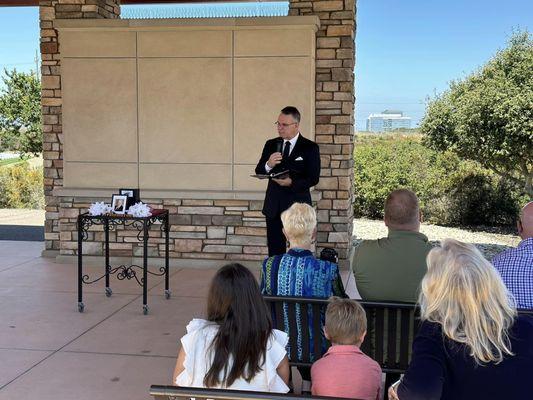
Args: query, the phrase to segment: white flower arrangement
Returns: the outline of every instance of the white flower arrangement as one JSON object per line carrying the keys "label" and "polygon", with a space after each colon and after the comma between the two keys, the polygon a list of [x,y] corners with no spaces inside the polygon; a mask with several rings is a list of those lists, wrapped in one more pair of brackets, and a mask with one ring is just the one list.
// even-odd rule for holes
{"label": "white flower arrangement", "polygon": [[111,206],[103,202],[95,202],[90,206],[89,210],[89,214],[92,216],[97,216],[106,214],[112,210]]}
{"label": "white flower arrangement", "polygon": [[127,214],[131,215],[134,217],[148,217],[152,215],[150,207],[146,204],[139,202],[129,207],[128,211],[127,209]]}

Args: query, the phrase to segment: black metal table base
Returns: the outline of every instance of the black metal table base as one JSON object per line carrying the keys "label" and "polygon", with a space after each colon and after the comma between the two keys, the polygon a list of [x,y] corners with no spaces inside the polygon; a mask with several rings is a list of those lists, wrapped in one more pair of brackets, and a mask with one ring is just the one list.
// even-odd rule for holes
{"label": "black metal table base", "polygon": [[[143,288],[143,314],[147,314],[149,309],[147,302],[147,288],[148,274],[165,277],[165,298],[169,299],[171,295],[169,287],[169,210],[154,210],[151,217],[134,217],[127,215],[108,215],[92,216],[87,213],[79,215],[77,223],[78,227],[78,311],[83,312],[85,308],[83,301],[83,284],[92,284],[105,278],[105,294],[108,298],[113,294],[110,285],[110,276],[115,275],[118,280],[134,280]],[[109,232],[116,229],[120,225],[125,227],[132,226],[138,230],[137,239],[143,243],[143,265],[123,265],[112,267],[109,261]],[[103,275],[91,280],[88,274],[83,275],[83,242],[88,239],[89,228],[94,225],[103,225],[105,238],[105,266]],[[161,223],[161,229],[165,237],[165,265],[159,268],[158,272],[148,271],[148,250],[149,227],[157,222]]]}

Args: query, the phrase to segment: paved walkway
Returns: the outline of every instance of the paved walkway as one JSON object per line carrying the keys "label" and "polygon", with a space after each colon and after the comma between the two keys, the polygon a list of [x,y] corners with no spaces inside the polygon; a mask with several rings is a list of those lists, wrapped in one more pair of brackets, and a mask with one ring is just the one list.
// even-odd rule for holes
{"label": "paved walkway", "polygon": [[23,241],[44,241],[44,230],[45,210],[14,209],[0,209],[0,240]]}
{"label": "paved walkway", "polygon": [[[77,312],[77,270],[74,264],[57,264],[53,260],[41,258],[42,244],[33,242],[19,242],[1,241],[0,246],[0,322],[0,399],[81,400],[124,400],[149,399],[148,391],[151,384],[169,384],[177,354],[179,338],[184,334],[186,325],[193,316],[201,316],[205,305],[206,287],[215,270],[171,269],[171,287],[173,295],[168,301],[164,298],[162,278],[149,277],[149,298],[150,314],[142,315],[142,292],[135,282],[112,280],[113,296],[105,297],[102,281],[85,287],[85,313]],[[102,268],[87,267],[91,277],[99,276]]]}
{"label": "paved walkway", "polygon": [[[60,264],[51,259],[40,258],[43,243],[0,241],[0,372],[0,400],[28,399],[51,400],[149,400],[148,390],[151,384],[170,384],[180,337],[184,334],[187,323],[194,317],[202,317],[205,308],[207,289],[215,269],[172,268],[170,282],[172,298],[165,300],[163,278],[149,275],[148,303],[150,308],[149,315],[142,315],[142,291],[135,281],[119,281],[113,277],[111,281],[113,296],[105,297],[103,279],[92,285],[84,285],[85,313],[79,313],[77,309],[77,269],[75,264]],[[91,266],[83,269],[93,278],[101,275],[103,267]],[[258,276],[259,264],[252,270]]]}
{"label": "paved walkway", "polygon": [[45,210],[18,209],[0,209],[0,225],[15,225],[38,226],[43,226],[45,219]]}

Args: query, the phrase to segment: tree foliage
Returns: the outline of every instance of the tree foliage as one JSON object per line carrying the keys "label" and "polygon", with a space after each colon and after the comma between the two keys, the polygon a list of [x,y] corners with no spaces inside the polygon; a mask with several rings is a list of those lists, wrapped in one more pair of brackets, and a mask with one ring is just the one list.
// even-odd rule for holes
{"label": "tree foliage", "polygon": [[5,75],[2,79],[5,87],[0,90],[0,149],[18,151],[23,154],[32,154],[36,155],[42,152],[41,102],[41,85],[39,79],[35,73],[28,73],[4,70]]}
{"label": "tree foliage", "polygon": [[44,209],[45,203],[43,184],[43,167],[31,168],[27,162],[23,162],[12,166],[8,166],[0,168],[0,208],[21,208]]}
{"label": "tree foliage", "polygon": [[366,135],[358,134],[356,138],[354,157],[354,213],[356,217],[382,218],[385,200],[390,192],[401,187],[413,190],[419,198],[425,221],[441,225],[456,226],[473,226],[477,225],[496,226],[510,226],[515,224],[515,219],[520,206],[526,199],[521,196],[517,187],[474,161],[460,159],[453,151],[442,152],[429,149],[420,143],[420,136],[411,134],[403,135],[394,134]]}
{"label": "tree foliage", "polygon": [[425,115],[421,123],[421,131],[425,136],[424,143],[433,149],[444,151],[451,150],[462,158],[474,160],[512,182],[520,185],[529,196],[533,196],[533,39],[528,31],[515,33],[510,39],[507,47],[499,52],[485,65],[478,71],[461,80],[451,82],[449,89],[429,102]]}

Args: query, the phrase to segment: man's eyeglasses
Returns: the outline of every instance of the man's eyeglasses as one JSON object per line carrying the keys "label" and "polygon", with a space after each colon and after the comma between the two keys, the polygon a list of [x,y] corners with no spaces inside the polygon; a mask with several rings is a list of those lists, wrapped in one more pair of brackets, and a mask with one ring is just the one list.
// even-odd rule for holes
{"label": "man's eyeglasses", "polygon": [[281,122],[276,121],[274,124],[279,127],[281,126],[282,128],[286,128],[292,125],[296,125],[298,123],[292,123],[288,124],[284,123],[279,123]]}

